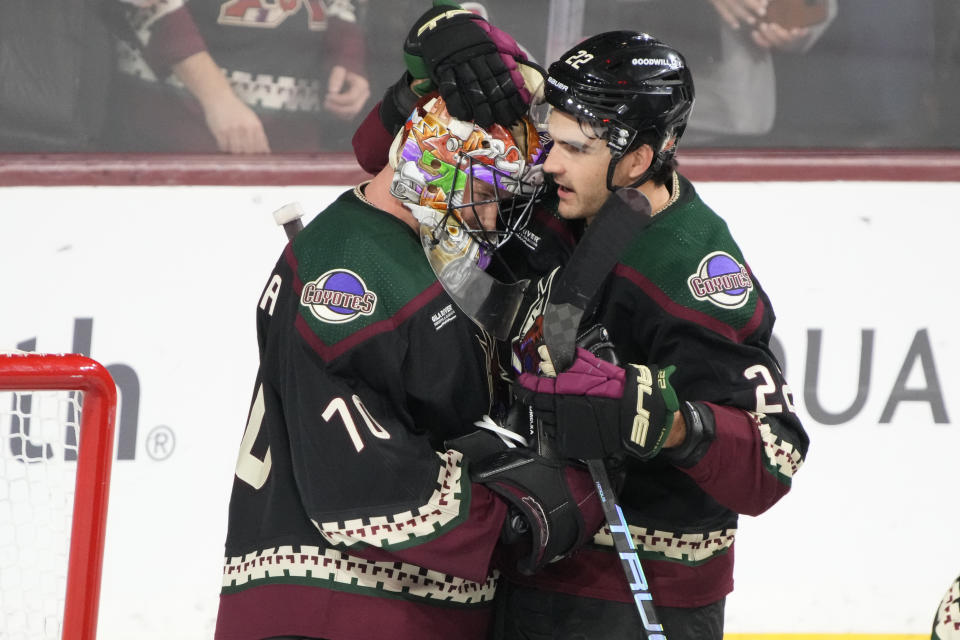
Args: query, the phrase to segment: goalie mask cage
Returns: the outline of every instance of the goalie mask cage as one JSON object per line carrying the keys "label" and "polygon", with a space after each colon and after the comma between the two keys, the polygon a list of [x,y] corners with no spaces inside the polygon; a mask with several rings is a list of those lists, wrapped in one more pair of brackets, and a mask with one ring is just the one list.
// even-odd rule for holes
{"label": "goalie mask cage", "polygon": [[105,368],[94,360],[77,354],[0,353],[0,574],[0,638],[6,640],[35,639],[94,640],[96,632],[117,399],[116,385]]}

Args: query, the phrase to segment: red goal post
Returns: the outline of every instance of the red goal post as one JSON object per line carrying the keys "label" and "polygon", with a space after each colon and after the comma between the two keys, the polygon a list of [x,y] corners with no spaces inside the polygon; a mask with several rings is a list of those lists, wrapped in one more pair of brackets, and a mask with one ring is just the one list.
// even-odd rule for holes
{"label": "red goal post", "polygon": [[[0,351],[0,510],[9,517],[7,523],[0,517],[0,555],[8,579],[0,578],[0,627],[12,638],[61,638],[65,640],[95,640],[96,632],[118,393],[110,373],[100,363],[78,354],[42,354]],[[55,538],[62,522],[64,539],[69,531],[69,541]]]}

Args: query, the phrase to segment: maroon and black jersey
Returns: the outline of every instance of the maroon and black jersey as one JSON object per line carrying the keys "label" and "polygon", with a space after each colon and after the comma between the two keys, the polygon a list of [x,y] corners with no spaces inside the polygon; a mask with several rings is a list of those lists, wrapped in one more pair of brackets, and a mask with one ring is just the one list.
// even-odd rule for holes
{"label": "maroon and black jersey", "polygon": [[[605,326],[620,361],[678,367],[670,379],[681,401],[696,401],[709,409],[714,425],[708,446],[696,449],[696,456],[676,464],[663,459],[645,463],[629,458],[619,476],[620,501],[657,604],[674,607],[695,607],[717,602],[733,590],[734,544],[739,514],[755,515],[765,511],[789,491],[793,475],[802,464],[810,441],[792,406],[793,395],[769,346],[775,317],[772,305],[723,220],[701,200],[690,181],[675,173],[671,193],[676,198],[626,250],[594,300],[581,326],[581,333],[597,322]],[[513,580],[539,589],[631,603],[632,599],[608,530],[596,534],[593,545],[528,577],[503,568]],[[517,333],[513,370],[539,373],[535,361],[521,357],[537,350],[520,348],[537,342],[553,272],[530,287],[531,301]],[[528,258],[542,274],[562,266],[568,257],[576,224],[554,219],[545,229],[544,243]],[[383,166],[390,136],[373,110],[354,136],[354,150],[360,164],[370,172]],[[549,219],[550,214],[540,210],[538,220]]]}
{"label": "maroon and black jersey", "polygon": [[489,565],[507,506],[483,486],[471,484],[463,472],[461,453],[444,448],[444,441],[476,430],[473,423],[492,409],[499,377],[493,341],[460,312],[437,281],[426,260],[419,238],[405,223],[369,205],[350,190],[319,215],[288,245],[268,280],[256,309],[260,362],[237,464],[230,504],[217,639],[247,640],[290,635],[333,639],[386,637],[404,639],[485,637],[496,578]]}
{"label": "maroon and black jersey", "polygon": [[[792,393],[769,346],[775,316],[770,302],[723,221],[700,198],[689,181],[676,175],[672,187],[677,200],[655,216],[651,225],[630,244],[591,304],[596,311],[582,322],[583,329],[598,321],[606,328],[620,361],[677,367],[670,380],[680,400],[704,403],[715,426],[706,446],[698,447],[689,459],[667,462],[668,455],[646,462],[627,457],[620,479],[619,499],[657,604],[674,607],[696,607],[718,601],[733,589],[734,542],[739,514],[757,515],[786,495],[807,451],[808,438],[793,408]],[[594,538],[594,546],[549,566],[534,577],[511,576],[519,582],[547,590],[627,602],[632,601],[608,530],[603,530]],[[532,306],[516,344],[535,339],[543,299]],[[536,362],[517,358],[513,367],[536,373]],[[547,279],[538,288],[548,292]]]}

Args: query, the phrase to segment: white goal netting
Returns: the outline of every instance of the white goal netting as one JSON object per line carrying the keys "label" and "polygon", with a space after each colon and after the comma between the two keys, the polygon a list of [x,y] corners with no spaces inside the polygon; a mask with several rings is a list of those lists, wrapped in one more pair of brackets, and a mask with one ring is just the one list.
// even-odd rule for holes
{"label": "white goal netting", "polygon": [[0,599],[2,606],[0,638],[61,638],[71,524],[74,499],[81,394],[75,391],[14,392],[0,390],[0,433],[2,437],[0,456]]}
{"label": "white goal netting", "polygon": [[117,399],[116,385],[103,365],[79,354],[37,354],[0,352],[0,640],[95,640]]}

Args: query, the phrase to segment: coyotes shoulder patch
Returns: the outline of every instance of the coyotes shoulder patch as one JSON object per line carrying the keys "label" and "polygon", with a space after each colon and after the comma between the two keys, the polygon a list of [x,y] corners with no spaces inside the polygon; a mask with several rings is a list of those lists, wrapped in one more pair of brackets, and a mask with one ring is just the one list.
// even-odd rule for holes
{"label": "coyotes shoulder patch", "polygon": [[377,302],[377,295],[369,289],[359,275],[347,269],[340,268],[328,271],[315,280],[304,284],[301,294],[301,305],[308,307],[314,316],[324,322],[337,324],[349,322],[362,315],[366,316],[373,315]]}
{"label": "coyotes shoulder patch", "polygon": [[696,273],[689,276],[687,282],[690,291],[697,300],[708,301],[719,307],[730,309],[740,308],[746,303],[754,286],[745,266],[741,264],[728,253],[721,251],[716,251],[709,254],[702,259]]}

